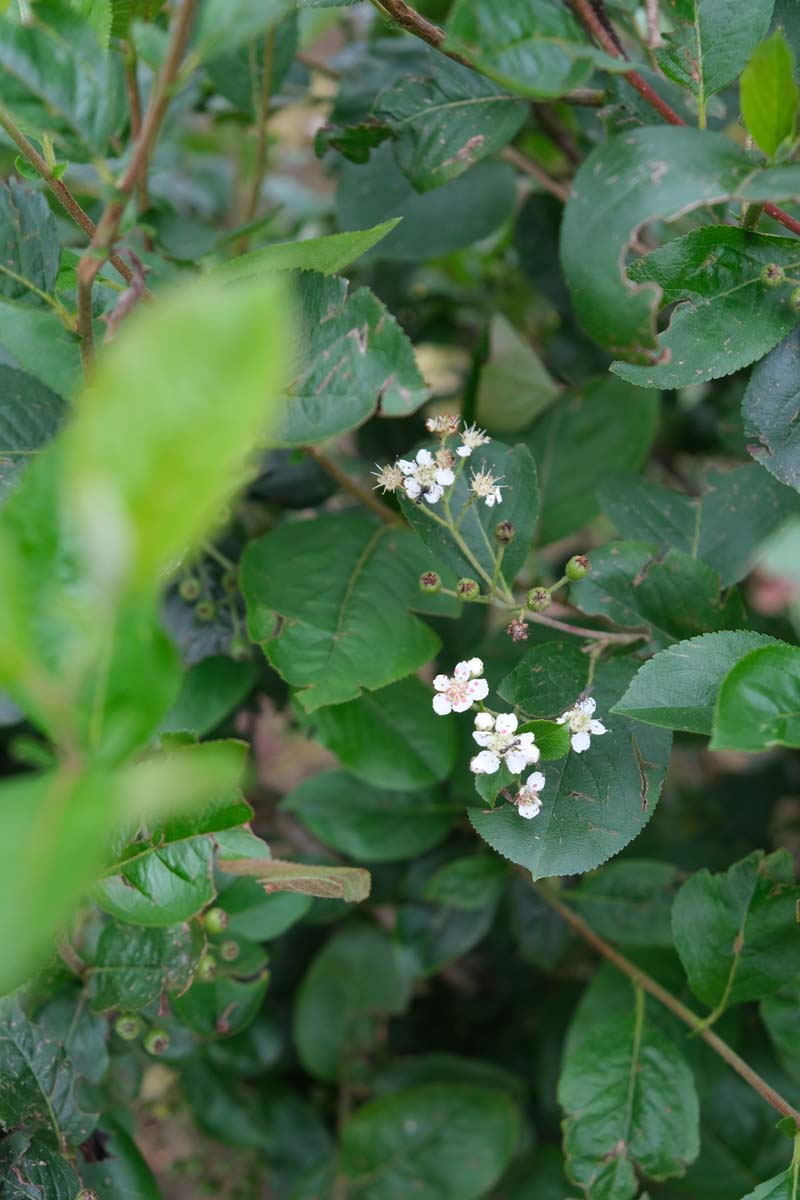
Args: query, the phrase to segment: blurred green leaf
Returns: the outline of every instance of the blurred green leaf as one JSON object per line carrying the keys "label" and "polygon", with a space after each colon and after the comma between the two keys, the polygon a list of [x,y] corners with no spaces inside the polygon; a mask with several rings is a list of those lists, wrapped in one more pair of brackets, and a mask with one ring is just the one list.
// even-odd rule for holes
{"label": "blurred green leaf", "polygon": [[254,663],[236,661],[229,657],[213,655],[195,664],[185,674],[181,690],[175,702],[160,723],[159,732],[190,731],[200,737],[208,735],[245,700],[257,679],[258,669]]}
{"label": "blurred green leaf", "polygon": [[499,435],[515,434],[526,428],[557,399],[560,389],[529,342],[520,336],[511,323],[500,313],[492,318],[489,334],[489,357],[480,372],[476,402],[476,419],[478,424]]}
{"label": "blurred green leaf", "polygon": [[12,488],[33,457],[56,433],[65,416],[65,406],[62,399],[32,376],[5,365],[0,365],[0,503]]}
{"label": "blurred green leaf", "polygon": [[778,745],[800,747],[800,648],[781,643],[752,650],[733,666],[723,680],[719,690],[713,724],[711,747],[715,749],[733,749],[756,752]]}
{"label": "blurred green leaf", "polygon": [[628,858],[608,864],[584,876],[578,886],[565,893],[565,899],[604,937],[623,945],[638,946],[672,946],[672,934],[670,916],[678,869],[671,864],[647,859]]}
{"label": "blurred green leaf", "polygon": [[741,77],[740,86],[742,116],[749,133],[761,150],[772,159],[777,157],[781,148],[790,146],[796,135],[796,125],[800,92],[794,80],[794,61],[792,51],[780,26],[772,35],[755,48]]}
{"label": "blurred green leaf", "polygon": [[748,450],[760,465],[764,467],[780,481],[800,492],[800,425],[796,418],[800,396],[797,367],[800,356],[800,331],[795,330],[754,367],[742,404],[742,412],[747,434],[756,444],[748,446]]}
{"label": "blurred green leaf", "polygon": [[262,948],[243,939],[238,939],[239,952],[233,962],[216,959],[216,971],[212,979],[208,980],[197,977],[191,987],[172,999],[172,1006],[178,1019],[191,1030],[203,1037],[232,1036],[244,1029],[255,1017],[260,1008],[269,984],[269,973],[266,954]]}
{"label": "blurred green leaf", "polygon": [[336,274],[348,267],[391,232],[400,222],[401,218],[394,218],[367,230],[335,234],[292,242],[275,243],[212,267],[210,273],[213,278],[228,282],[258,276],[268,272],[294,270],[317,272],[323,275]]}

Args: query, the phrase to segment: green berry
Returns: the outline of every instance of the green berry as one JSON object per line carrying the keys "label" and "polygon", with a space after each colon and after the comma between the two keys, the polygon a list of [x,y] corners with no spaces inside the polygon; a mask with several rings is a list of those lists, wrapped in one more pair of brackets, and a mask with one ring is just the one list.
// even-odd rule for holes
{"label": "green berry", "polygon": [[239,588],[238,573],[236,570],[227,570],[222,577],[222,585],[225,591],[229,593],[235,593]]}
{"label": "green berry", "polygon": [[170,1037],[167,1031],[160,1027],[154,1027],[149,1030],[144,1039],[143,1045],[146,1051],[153,1056],[161,1056],[166,1052],[170,1045]]}
{"label": "green berry", "polygon": [[785,281],[785,272],[778,264],[772,263],[768,263],[763,268],[761,272],[761,279],[762,283],[769,287],[777,287]]}
{"label": "green berry", "polygon": [[231,638],[229,645],[229,654],[236,662],[244,662],[251,661],[253,657],[253,649],[249,642],[244,638],[240,636],[235,636]]}
{"label": "green berry", "polygon": [[215,935],[223,933],[228,925],[229,918],[227,912],[219,906],[215,906],[208,910],[203,917],[203,923],[206,930],[210,934]]}
{"label": "green berry", "polygon": [[232,939],[227,939],[220,944],[218,949],[221,957],[224,961],[229,962],[233,961],[239,957],[240,949],[239,943]]}
{"label": "green berry", "polygon": [[591,565],[589,559],[586,555],[575,555],[570,558],[565,567],[565,573],[568,579],[572,581],[577,581],[587,576],[591,570]]}
{"label": "green berry", "polygon": [[546,587],[535,587],[528,592],[526,600],[527,606],[531,611],[538,612],[543,612],[551,605],[551,593]]}
{"label": "green berry", "polygon": [[419,583],[420,590],[425,594],[436,594],[442,589],[442,581],[438,573],[431,571],[427,571],[420,576]]}
{"label": "green berry", "polygon": [[213,601],[206,599],[198,603],[195,608],[195,614],[198,619],[205,622],[209,622],[213,620],[216,614],[216,606]]}
{"label": "green berry", "polygon": [[201,594],[202,588],[200,580],[193,576],[189,576],[180,581],[179,587],[179,594],[186,602],[195,602]]}
{"label": "green berry", "polygon": [[789,296],[789,305],[796,310],[800,309],[800,287],[794,287]]}
{"label": "green berry", "polygon": [[480,593],[479,583],[475,580],[470,578],[461,578],[457,585],[457,594],[462,600],[469,601],[474,601],[479,597]]}
{"label": "green berry", "polygon": [[134,1013],[123,1013],[116,1020],[114,1026],[115,1033],[121,1038],[126,1041],[134,1041],[140,1036],[144,1029],[144,1025],[140,1017]]}
{"label": "green berry", "polygon": [[516,535],[516,529],[512,522],[506,520],[501,522],[495,527],[494,534],[496,542],[500,545],[505,546],[511,543]]}
{"label": "green berry", "polygon": [[196,978],[202,982],[211,982],[216,977],[217,967],[216,959],[210,954],[204,954],[199,961],[196,972]]}

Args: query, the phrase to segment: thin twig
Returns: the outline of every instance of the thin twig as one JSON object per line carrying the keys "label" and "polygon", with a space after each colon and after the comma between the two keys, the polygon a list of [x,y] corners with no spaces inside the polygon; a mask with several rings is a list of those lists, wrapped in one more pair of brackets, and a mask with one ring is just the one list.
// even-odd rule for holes
{"label": "thin twig", "polygon": [[570,132],[563,127],[551,105],[544,103],[535,103],[533,107],[537,119],[543,128],[558,147],[573,167],[578,166],[581,160],[581,155],[574,138]]}
{"label": "thin twig", "polygon": [[569,197],[570,190],[568,186],[553,179],[536,163],[521,151],[512,146],[506,146],[500,156],[520,170],[534,178],[544,188],[564,204]]}
{"label": "thin twig", "polygon": [[529,621],[543,625],[574,636],[584,637],[610,644],[624,645],[646,640],[648,635],[642,632],[634,632],[628,633],[604,631],[571,624],[546,615],[528,610],[524,610],[523,616]]}
{"label": "thin twig", "polygon": [[450,58],[468,67],[474,67],[469,60],[456,52],[445,48],[446,31],[424,17],[403,0],[370,0],[382,15],[386,16],[399,27],[424,41]]}
{"label": "thin twig", "polygon": [[387,523],[399,525],[404,523],[401,516],[379,500],[372,491],[362,486],[325,454],[315,446],[308,446],[304,447],[305,452],[338,484],[341,489],[347,492]]}
{"label": "thin twig", "polygon": [[[571,0],[574,11],[588,31],[609,55],[619,58],[624,56],[614,37],[606,28],[589,0]],[[627,80],[639,93],[669,124],[685,127],[686,123],[654,90],[637,71],[631,70],[624,73]],[[800,235],[800,222],[772,203],[764,203],[764,211],[775,220],[796,234]]]}
{"label": "thin twig", "polygon": [[534,882],[533,886],[542,899],[559,913],[568,925],[599,953],[636,984],[640,986],[689,1027],[699,1036],[780,1114],[795,1121],[800,1129],[800,1112],[791,1105],[741,1058],[727,1043],[711,1030],[703,1027],[704,1021],[650,976],[621,954],[595,932],[589,924],[566,904],[559,900],[550,889]]}
{"label": "thin twig", "polygon": [[[262,186],[267,165],[269,143],[268,132],[268,119],[272,89],[275,40],[275,28],[271,27],[266,33],[263,46],[263,58],[262,79],[256,106],[257,140],[253,177],[241,224],[247,227],[254,219],[257,211]],[[238,244],[238,254],[246,253],[248,243],[248,234],[243,234]]]}
{"label": "thin twig", "polygon": [[[17,126],[6,109],[0,106],[0,126],[18,147],[22,156],[35,168],[59,202],[76,224],[91,239],[96,235],[96,226],[63,181],[55,177],[44,159]],[[112,264],[126,282],[130,284],[133,278],[131,270],[119,256],[115,254],[110,257]]]}
{"label": "thin twig", "polygon": [[82,340],[82,355],[85,367],[93,357],[92,303],[91,298],[93,284],[98,272],[111,253],[128,202],[146,173],[149,160],[155,146],[182,62],[199,0],[183,0],[175,18],[165,60],[152,89],[148,105],[130,162],[115,190],[115,195],[105,208],[89,247],[81,257],[77,269],[79,330]]}

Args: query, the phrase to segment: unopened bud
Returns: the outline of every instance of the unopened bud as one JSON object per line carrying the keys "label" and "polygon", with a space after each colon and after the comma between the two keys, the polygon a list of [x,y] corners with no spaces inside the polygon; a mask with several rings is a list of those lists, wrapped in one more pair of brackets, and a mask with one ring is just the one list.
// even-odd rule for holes
{"label": "unopened bud", "polygon": [[544,587],[535,587],[528,592],[526,602],[529,609],[535,612],[543,612],[551,605],[551,595],[549,590]]}
{"label": "unopened bud", "polygon": [[146,1051],[150,1054],[156,1056],[162,1055],[166,1052],[170,1045],[170,1037],[165,1029],[158,1027],[154,1027],[148,1031],[143,1043]]}
{"label": "unopened bud", "polygon": [[218,906],[214,906],[207,911],[203,917],[203,924],[207,932],[213,935],[223,933],[227,927],[229,919],[228,914],[225,910]]}
{"label": "unopened bud", "polygon": [[235,961],[239,957],[240,951],[240,947],[238,942],[232,939],[227,939],[219,945],[218,950],[220,956],[224,961],[229,962]]}
{"label": "unopened bud", "polygon": [[114,1031],[120,1038],[126,1041],[134,1041],[140,1036],[144,1028],[143,1022],[137,1014],[133,1013],[124,1013],[117,1018],[114,1025]]}
{"label": "unopened bud", "polygon": [[475,600],[480,594],[479,584],[476,580],[469,578],[462,578],[457,585],[457,594],[462,600],[469,601]]}
{"label": "unopened bud", "polygon": [[181,580],[178,591],[181,597],[188,602],[194,602],[200,596],[202,589],[200,581],[195,577],[190,576]]}
{"label": "unopened bud", "polygon": [[424,593],[432,595],[438,593],[442,587],[442,581],[437,572],[429,571],[424,573],[420,576],[419,583],[420,590]]}
{"label": "unopened bud", "polygon": [[516,534],[516,529],[512,522],[508,521],[502,521],[495,527],[494,536],[497,543],[504,546],[510,544],[513,540]]}
{"label": "unopened bud", "polygon": [[565,567],[565,573],[568,579],[572,581],[577,581],[588,575],[591,571],[591,565],[588,556],[584,555],[575,555],[570,558]]}
{"label": "unopened bud", "polygon": [[766,286],[773,287],[778,286],[784,282],[785,278],[785,272],[778,264],[772,263],[768,263],[763,268],[761,272],[761,280]]}
{"label": "unopened bud", "polygon": [[212,600],[203,600],[198,603],[195,608],[195,614],[198,619],[205,622],[209,622],[213,620],[216,614],[216,606]]}
{"label": "unopened bud", "polygon": [[197,979],[202,982],[211,982],[216,977],[217,965],[215,958],[210,954],[206,954],[201,957],[197,967],[196,974]]}

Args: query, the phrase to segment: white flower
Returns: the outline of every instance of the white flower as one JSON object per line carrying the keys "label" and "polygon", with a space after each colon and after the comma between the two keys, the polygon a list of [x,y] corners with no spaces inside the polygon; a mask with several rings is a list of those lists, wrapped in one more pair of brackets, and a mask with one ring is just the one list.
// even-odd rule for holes
{"label": "white flower", "polygon": [[432,706],[437,715],[447,715],[452,712],[463,712],[471,708],[474,702],[485,699],[489,690],[487,681],[482,677],[484,666],[480,659],[474,658],[468,661],[459,662],[454,669],[452,678],[442,674],[437,675],[432,682],[437,694],[433,697]]}
{"label": "white flower", "polygon": [[376,476],[377,482],[374,489],[379,487],[383,489],[384,493],[393,492],[402,485],[404,477],[403,473],[396,464],[379,467],[378,471],[371,473]]}
{"label": "white flower", "polygon": [[538,796],[545,786],[545,776],[539,771],[532,773],[521,787],[515,798],[515,802],[520,816],[526,819],[531,819],[537,816],[541,809],[541,801]]}
{"label": "white flower", "polygon": [[479,430],[474,422],[471,426],[465,428],[460,434],[462,445],[456,449],[456,453],[462,457],[469,457],[474,450],[490,442],[491,438],[486,434],[485,430]]}
{"label": "white flower", "polygon": [[415,461],[398,459],[397,466],[404,476],[403,487],[408,497],[415,501],[422,495],[425,500],[432,504],[441,499],[445,487],[451,485],[455,478],[454,473],[448,468],[440,467],[429,450],[423,448],[417,452]]}
{"label": "white flower", "polygon": [[568,723],[571,734],[571,741],[572,749],[577,753],[581,753],[589,749],[591,741],[591,735],[598,736],[608,732],[605,726],[598,720],[592,719],[597,705],[592,697],[579,701],[556,720],[558,724]]}
{"label": "white flower", "polygon": [[453,414],[440,414],[428,418],[425,423],[427,429],[430,433],[445,436],[457,433],[460,425],[460,416]]}
{"label": "white flower", "polygon": [[491,507],[502,502],[501,488],[499,482],[500,477],[495,477],[489,472],[482,470],[472,474],[470,481],[470,487],[475,496],[484,499],[487,506]]}
{"label": "white flower", "polygon": [[476,714],[473,740],[484,749],[471,759],[470,768],[475,774],[495,774],[503,761],[512,774],[519,774],[527,765],[537,762],[540,756],[539,748],[535,744],[534,733],[517,734],[518,720],[514,714],[508,713],[492,718],[490,714]]}

